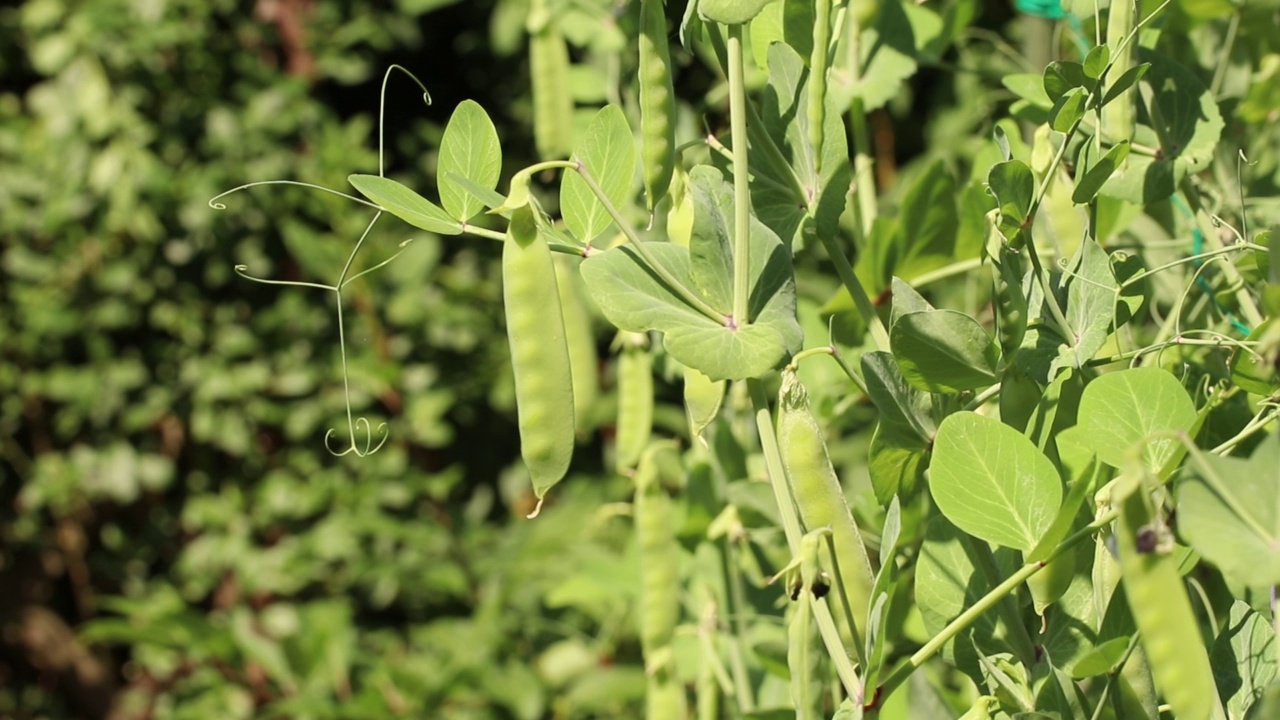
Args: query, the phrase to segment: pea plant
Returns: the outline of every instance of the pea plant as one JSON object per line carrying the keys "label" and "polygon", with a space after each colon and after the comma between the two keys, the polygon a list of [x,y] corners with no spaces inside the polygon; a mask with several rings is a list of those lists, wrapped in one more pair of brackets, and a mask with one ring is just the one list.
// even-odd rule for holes
{"label": "pea plant", "polygon": [[[1001,74],[1011,117],[987,122],[968,157],[927,161],[896,196],[877,180],[871,121],[922,65],[973,56],[975,2],[692,0],[685,6],[636,0],[624,12],[635,33],[623,66],[635,74],[584,124],[566,90],[574,66],[561,25],[570,4],[531,0],[527,23],[534,142],[541,161],[512,173],[502,194],[503,146],[485,110],[470,100],[457,105],[439,143],[438,203],[383,175],[350,175],[362,205],[429,232],[502,242],[503,295],[523,461],[540,509],[574,464],[575,446],[607,429],[610,465],[635,483],[629,509],[638,564],[636,612],[647,718],[791,717],[1138,718],[1266,718],[1280,716],[1275,588],[1280,581],[1280,274],[1267,204],[1245,197],[1250,161],[1241,146],[1226,147],[1218,75],[1209,85],[1177,44],[1197,18],[1179,5],[1117,2],[1073,17],[1071,40],[1048,66]],[[723,102],[706,106],[708,131],[697,137],[674,88],[673,38],[685,56],[720,73]],[[594,314],[611,324],[616,404],[602,403]],[[347,453],[375,452],[387,434],[347,405]],[[342,327],[342,288],[395,256],[355,273],[362,236],[333,284],[302,283],[334,294]],[[1220,61],[1249,17],[1274,23],[1274,5],[1236,13]],[[683,388],[683,421],[671,422],[664,388]]]}

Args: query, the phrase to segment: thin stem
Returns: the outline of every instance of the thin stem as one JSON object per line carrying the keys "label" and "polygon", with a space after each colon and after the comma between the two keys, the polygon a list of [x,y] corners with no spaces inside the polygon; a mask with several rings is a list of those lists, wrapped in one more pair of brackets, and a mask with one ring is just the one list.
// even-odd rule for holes
{"label": "thin stem", "polygon": [[820,234],[819,238],[831,259],[843,284],[850,293],[859,314],[871,335],[877,350],[890,351],[890,343],[888,334],[861,282],[857,277],[849,261],[833,237],[827,237]]}
{"label": "thin stem", "polygon": [[735,24],[728,27],[728,49],[731,133],[733,139],[734,175],[734,266],[733,303],[731,321],[739,327],[746,327],[752,322],[748,314],[748,304],[750,289],[750,200],[749,173],[745,171],[749,166],[743,49],[742,44],[742,25]]}
{"label": "thin stem", "polygon": [[[1230,286],[1235,286],[1239,288],[1235,293],[1241,312],[1252,327],[1256,327],[1264,322],[1264,318],[1249,292],[1238,269],[1232,263],[1225,263],[1222,270]],[[1195,220],[1207,245],[1212,245],[1219,249],[1223,246],[1200,200],[1199,194],[1189,176],[1183,182],[1181,188],[1186,199],[1195,214]]]}
{"label": "thin stem", "polygon": [[972,411],[984,405],[993,398],[1000,394],[1002,383],[997,383],[985,389],[964,405],[964,410]]}
{"label": "thin stem", "polygon": [[384,176],[384,125],[386,89],[392,71],[397,70],[401,71],[417,84],[423,93],[423,98],[426,105],[432,105],[432,99],[424,84],[412,73],[404,67],[397,64],[391,64],[384,74],[380,95],[379,116],[379,145],[378,149],[379,163],[379,176]]}
{"label": "thin stem", "polygon": [[1208,451],[1216,455],[1224,455],[1228,453],[1245,440],[1257,433],[1266,430],[1268,426],[1280,416],[1280,409],[1272,406],[1263,408],[1243,429],[1234,436]]}
{"label": "thin stem", "polygon": [[367,206],[376,210],[381,210],[380,206],[365,199],[339,191],[311,183],[291,180],[268,180],[266,181],[258,181],[244,184],[223,192],[215,196],[208,201],[209,207],[216,210],[226,210],[226,204],[217,201],[227,196],[254,187],[268,185],[293,185],[321,191],[345,198]]}
{"label": "thin stem", "polygon": [[1097,517],[1094,521],[1063,541],[1053,552],[1042,561],[1025,565],[977,601],[952,621],[909,658],[908,662],[901,665],[876,688],[875,698],[877,707],[881,706],[893,691],[909,678],[912,672],[940,651],[945,644],[968,627],[1002,598],[1015,590],[1030,577],[1041,570],[1056,557],[1069,550],[1101,528],[1111,523],[1119,514],[1118,508],[1112,508]]}

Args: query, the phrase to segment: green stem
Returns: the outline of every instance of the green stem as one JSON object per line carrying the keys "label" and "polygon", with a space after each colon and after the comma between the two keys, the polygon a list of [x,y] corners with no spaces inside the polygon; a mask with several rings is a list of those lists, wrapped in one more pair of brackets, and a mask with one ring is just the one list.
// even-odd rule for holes
{"label": "green stem", "polygon": [[[997,610],[1012,634],[1014,649],[1023,665],[1030,671],[1035,663],[1035,646],[1025,625],[1020,616],[1018,608],[1012,595],[1006,595],[997,601]],[[968,544],[987,583],[993,584],[999,579],[999,572],[992,550],[987,542],[964,534],[961,542]]]}
{"label": "green stem", "polygon": [[831,259],[843,284],[850,293],[860,317],[868,329],[878,350],[890,351],[889,336],[861,282],[857,277],[849,261],[834,238],[820,235],[819,238]]}
{"label": "green stem", "polygon": [[742,25],[735,24],[728,27],[727,56],[730,99],[731,136],[733,140],[734,174],[734,256],[733,308],[729,321],[739,327],[746,327],[752,322],[747,310],[750,291],[750,211],[749,160],[747,134],[746,98],[742,39]]}
{"label": "green stem", "polygon": [[[862,243],[869,236],[877,213],[876,189],[870,145],[870,141],[863,101],[860,92],[855,92],[850,104],[849,117],[854,143],[854,170],[855,176],[854,193],[857,201],[856,212],[858,221],[855,226],[860,231],[854,234]],[[848,68],[851,84],[858,89],[862,83],[861,50],[861,36],[862,28],[853,14],[849,13],[846,18],[848,53]]]}
{"label": "green stem", "polygon": [[1101,528],[1110,524],[1119,514],[1118,509],[1112,508],[1099,516],[1091,523],[1059,544],[1055,550],[1042,561],[1025,565],[963,612],[911,656],[907,662],[897,667],[892,674],[877,687],[873,702],[878,707],[918,668],[940,651],[945,644],[968,627],[1001,599],[1015,590],[1030,577],[1038,572],[1056,557],[1069,550]]}
{"label": "green stem", "polygon": [[[1200,200],[1199,193],[1189,175],[1183,181],[1181,189],[1185,198],[1195,214],[1195,220],[1206,244],[1216,250],[1224,247],[1209,217]],[[1250,326],[1256,327],[1264,322],[1264,318],[1250,294],[1238,269],[1232,263],[1224,263],[1222,271],[1229,284],[1240,288],[1234,293],[1241,311]]]}

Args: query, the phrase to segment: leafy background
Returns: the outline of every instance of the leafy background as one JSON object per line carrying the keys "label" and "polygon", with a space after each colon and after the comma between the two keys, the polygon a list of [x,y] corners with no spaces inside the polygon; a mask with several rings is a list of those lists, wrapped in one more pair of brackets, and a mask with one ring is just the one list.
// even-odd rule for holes
{"label": "leafy background", "polygon": [[[412,84],[393,76],[386,119],[387,174],[429,192],[443,126],[456,102],[475,98],[495,120],[505,147],[504,177],[533,160],[522,1],[403,0],[382,4],[215,0],[156,2],[35,0],[0,11],[0,589],[0,717],[363,717],[514,718],[618,716],[638,709],[645,688],[634,618],[636,576],[630,527],[613,521],[609,503],[627,499],[630,484],[608,473],[610,396],[552,505],[534,522],[523,519],[534,503],[518,460],[512,385],[501,318],[497,243],[441,238],[383,220],[371,236],[367,258],[383,258],[408,236],[416,241],[397,263],[349,288],[347,337],[356,410],[391,423],[388,447],[368,459],[330,457],[320,439],[345,419],[333,300],[320,292],[255,285],[235,276],[236,263],[273,278],[330,282],[369,214],[332,196],[276,186],[231,196],[223,213],[209,208],[208,198],[246,181],[286,178],[342,189],[348,173],[377,171],[378,87],[385,67],[400,62],[426,80],[435,102],[424,106]],[[907,61],[887,53],[879,77],[911,77],[909,84],[874,89],[878,181],[893,220],[878,228],[858,273],[880,290],[897,274],[925,273],[961,247],[974,254],[985,201],[969,176],[993,123],[1017,97],[1000,85],[1001,76],[1030,69],[1010,59],[992,33],[1016,41],[1021,27],[1005,4],[956,2],[974,12],[974,24],[951,51],[944,41]],[[576,61],[571,89],[584,122],[606,100],[634,106],[625,56],[635,8],[590,0],[562,19]],[[1235,94],[1223,112],[1251,125],[1253,148],[1273,142],[1280,99],[1249,84],[1255,55],[1268,79],[1280,76],[1274,48],[1246,30],[1225,78]],[[681,134],[688,140],[724,118],[718,78],[699,58],[680,51]],[[825,330],[816,313],[835,288],[809,255],[801,265],[801,318],[810,334]],[[846,438],[831,450],[843,465],[865,455],[868,408],[843,408]],[[1255,153],[1253,195],[1275,194],[1276,154]],[[830,410],[847,391],[829,377],[814,402]],[[659,406],[658,425],[681,426],[682,412],[671,402]],[[861,472],[852,474],[862,503],[875,504]],[[596,318],[601,354],[611,338]],[[1194,35],[1194,15],[1178,15]]]}

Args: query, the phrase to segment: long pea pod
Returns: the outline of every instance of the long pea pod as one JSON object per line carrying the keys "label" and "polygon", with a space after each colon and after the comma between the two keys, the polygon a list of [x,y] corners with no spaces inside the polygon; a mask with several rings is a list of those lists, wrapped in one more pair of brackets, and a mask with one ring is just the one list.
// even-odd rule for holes
{"label": "long pea pod", "polygon": [[820,173],[825,119],[828,55],[831,32],[831,7],[833,0],[816,0],[813,36],[813,46],[810,62],[810,76],[807,111],[809,128],[809,139],[814,158],[814,169]]}
{"label": "long pea pod", "polygon": [[787,660],[790,673],[790,690],[797,720],[815,720],[821,716],[818,708],[822,699],[822,680],[819,674],[819,663],[820,655],[813,647],[817,638],[813,623],[813,600],[826,590],[820,578],[818,555],[823,539],[823,533],[809,532],[801,540],[798,575],[799,579],[792,592],[794,602],[792,614],[788,627],[788,651]]}
{"label": "long pea pod", "polygon": [[514,374],[522,457],[530,473],[535,493],[540,503],[547,490],[565,476],[572,456],[574,441],[574,403],[571,371],[554,265],[548,243],[538,230],[533,207],[527,205],[513,211],[503,251],[502,262],[504,307]]}
{"label": "long pea pod", "polygon": [[1116,534],[1123,585],[1157,689],[1162,693],[1179,720],[1205,720],[1222,716],[1209,659],[1201,638],[1198,624],[1172,554],[1164,552],[1147,541],[1157,532],[1148,489],[1148,473],[1139,456],[1130,457],[1112,488],[1113,498],[1120,495]]}
{"label": "long pea pod", "polygon": [[664,0],[640,0],[640,33],[638,41],[638,72],[640,112],[642,173],[647,208],[651,213],[667,191],[672,178],[674,163],[675,138],[674,134],[675,106]]}
{"label": "long pea pod", "polygon": [[599,399],[599,362],[588,302],[580,291],[576,274],[579,261],[575,258],[561,254],[554,259],[557,283],[565,325],[565,334],[571,369],[574,400],[575,429],[580,434],[586,433],[595,427],[594,411]]}
{"label": "long pea pod", "polygon": [[623,332],[621,336],[623,347],[617,359],[617,385],[618,411],[615,444],[615,465],[621,471],[636,466],[649,443],[652,432],[654,405],[654,393],[652,356],[647,348],[648,338],[642,333]]}
{"label": "long pea pod", "polygon": [[784,371],[779,397],[779,414],[777,422],[777,436],[783,467],[804,525],[809,530],[830,526],[836,556],[839,563],[839,589],[852,610],[859,637],[864,633],[873,572],[862,538],[849,510],[843,489],[831,463],[824,439],[809,406],[808,393],[793,371]]}
{"label": "long pea pod", "polygon": [[679,614],[679,550],[673,518],[673,502],[662,485],[657,454],[671,449],[669,445],[653,443],[644,451],[636,471],[633,511],[641,571],[639,629],[647,676],[646,720],[663,720],[687,717],[687,700],[683,686],[676,677],[671,647]]}
{"label": "long pea pod", "polygon": [[573,144],[572,130],[573,102],[570,92],[570,62],[565,39],[552,19],[547,0],[532,0],[527,22],[532,94],[533,100],[535,145],[539,156],[545,160],[565,158],[570,154]]}

